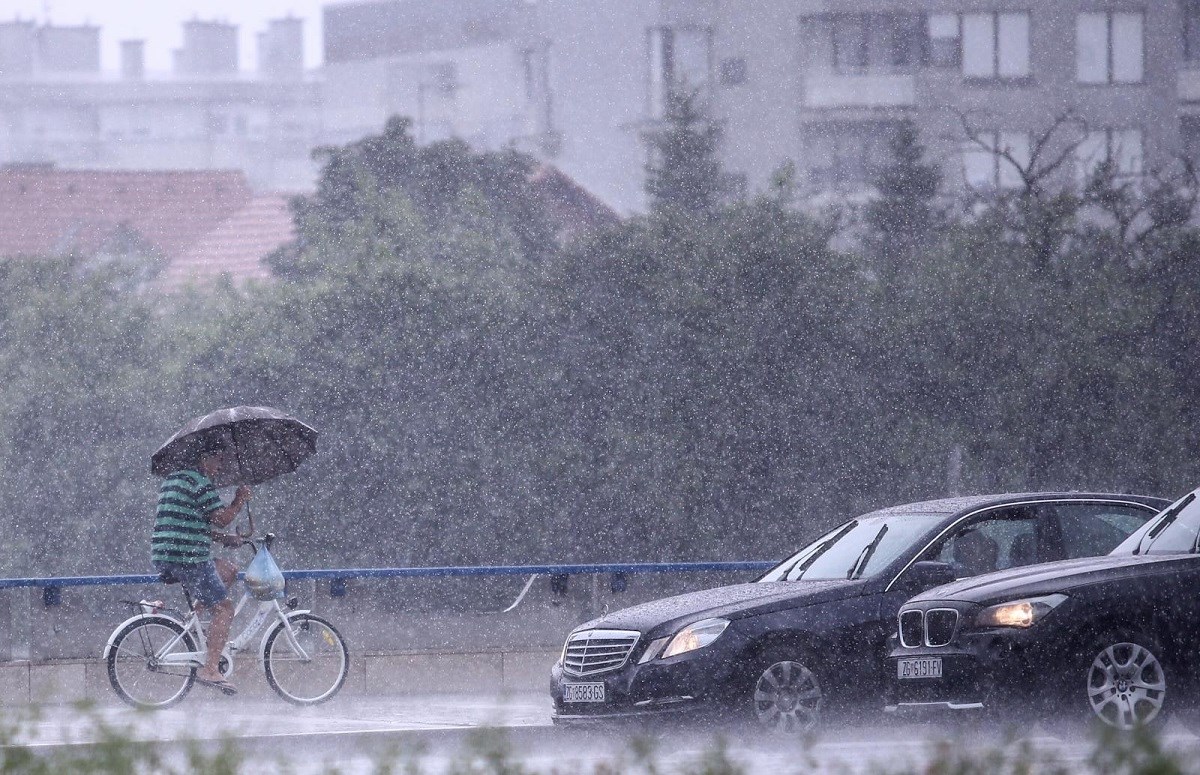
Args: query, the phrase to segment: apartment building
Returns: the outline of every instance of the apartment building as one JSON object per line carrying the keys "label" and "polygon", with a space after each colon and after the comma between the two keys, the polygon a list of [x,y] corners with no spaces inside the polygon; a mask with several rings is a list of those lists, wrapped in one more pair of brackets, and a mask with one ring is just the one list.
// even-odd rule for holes
{"label": "apartment building", "polygon": [[1100,163],[1111,160],[1118,172],[1131,175],[1170,164],[1186,147],[1195,146],[1193,120],[1199,76],[1190,52],[1196,48],[1197,5],[1170,0],[1147,4],[1090,0],[957,0],[838,1],[794,3],[797,83],[791,85],[796,112],[796,149],[810,190],[848,190],[867,186],[887,154],[888,130],[901,120],[913,120],[951,188],[989,191],[1021,185],[1021,168],[1044,168],[1060,156],[1066,157],[1055,178],[1061,183],[1081,180]]}
{"label": "apartment building", "polygon": [[[324,7],[324,66],[305,72],[300,52],[301,20],[277,20],[260,39],[258,72],[239,72],[233,27],[212,22],[189,22],[173,73],[145,73],[139,41],[125,41],[120,74],[99,73],[97,29],[0,22],[0,162],[53,162],[62,166],[100,168],[242,168],[256,189],[305,190],[318,172],[309,154],[316,144],[349,142],[379,131],[388,116],[408,115],[419,143],[459,136],[479,148],[515,147],[553,164],[622,213],[642,209],[648,133],[658,127],[667,98],[674,89],[696,91],[725,131],[722,151],[733,189],[760,190],[784,161],[794,163],[804,194],[837,198],[866,191],[887,154],[887,138],[900,121],[913,120],[951,190],[991,191],[1019,184],[1019,170],[988,149],[1000,150],[1024,167],[1068,154],[1057,175],[1062,183],[1078,180],[1105,159],[1127,175],[1165,166],[1181,154],[1200,161],[1200,0],[788,0],[458,0],[451,4],[410,0],[347,0]],[[1040,139],[1057,122],[1062,123],[1043,146]]]}
{"label": "apartment building", "polygon": [[320,141],[319,93],[316,79],[303,69],[302,20],[289,18],[273,20],[259,38],[259,69],[255,72],[240,71],[236,27],[227,23],[195,20],[183,24],[183,46],[175,52],[173,69],[165,74],[145,71],[143,41],[122,41],[120,72],[101,72],[99,49],[100,28],[94,26],[62,27],[18,20],[0,23],[0,163],[46,164],[78,169],[182,170],[234,169],[243,171],[255,189],[296,191],[310,188],[317,172],[310,152]]}

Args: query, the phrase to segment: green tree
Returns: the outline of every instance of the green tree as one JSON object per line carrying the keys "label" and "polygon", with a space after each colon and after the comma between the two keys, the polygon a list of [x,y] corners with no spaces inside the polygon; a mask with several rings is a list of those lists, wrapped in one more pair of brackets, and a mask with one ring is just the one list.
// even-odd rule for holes
{"label": "green tree", "polygon": [[667,97],[662,127],[649,135],[650,161],[647,167],[646,190],[653,210],[678,212],[698,216],[710,213],[720,206],[724,192],[722,169],[717,153],[721,135],[720,128],[704,113],[698,93],[675,89]]}
{"label": "green tree", "polygon": [[884,283],[889,285],[897,273],[908,268],[921,248],[935,238],[943,223],[943,215],[937,202],[942,180],[939,166],[925,161],[925,150],[916,127],[910,120],[900,122],[889,139],[890,160],[881,168],[875,187],[877,196],[868,204],[865,214],[867,248]]}

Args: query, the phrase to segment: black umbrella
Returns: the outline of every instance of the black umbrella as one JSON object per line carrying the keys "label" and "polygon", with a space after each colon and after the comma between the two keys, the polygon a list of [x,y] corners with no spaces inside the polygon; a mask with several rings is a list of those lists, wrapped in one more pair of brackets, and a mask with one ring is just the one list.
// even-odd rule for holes
{"label": "black umbrella", "polygon": [[219,487],[238,485],[255,485],[292,471],[316,451],[317,431],[302,422],[272,408],[243,406],[219,410],[188,422],[152,455],[151,472],[163,478],[178,470],[197,467],[200,453],[212,443],[218,443],[232,452],[233,464],[215,475],[214,484]]}

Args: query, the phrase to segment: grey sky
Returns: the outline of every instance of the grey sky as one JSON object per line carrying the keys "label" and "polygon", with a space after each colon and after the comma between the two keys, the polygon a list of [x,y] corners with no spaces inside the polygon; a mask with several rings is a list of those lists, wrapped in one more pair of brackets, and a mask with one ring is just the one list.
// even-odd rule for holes
{"label": "grey sky", "polygon": [[0,5],[0,20],[8,21],[16,17],[63,25],[90,23],[101,26],[102,69],[115,71],[118,67],[118,47],[121,40],[140,38],[146,40],[146,68],[153,71],[170,70],[171,52],[182,44],[181,23],[192,18],[227,21],[239,25],[240,66],[244,71],[256,67],[255,35],[265,28],[268,20],[290,15],[304,19],[306,40],[305,55],[306,66],[312,67],[320,63],[320,14],[322,6],[334,3],[321,0],[151,0],[1,0]]}

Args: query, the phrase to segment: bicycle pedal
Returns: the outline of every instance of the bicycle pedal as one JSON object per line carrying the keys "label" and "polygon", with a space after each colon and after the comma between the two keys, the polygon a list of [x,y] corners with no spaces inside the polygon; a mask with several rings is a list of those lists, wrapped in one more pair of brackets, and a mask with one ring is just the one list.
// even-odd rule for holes
{"label": "bicycle pedal", "polygon": [[286,602],[286,608],[289,610],[293,610],[297,608],[299,604],[298,598],[294,596],[289,598]]}

